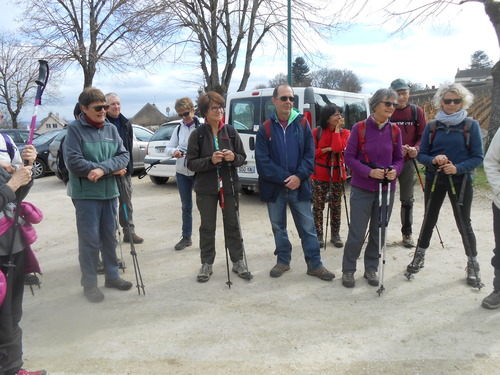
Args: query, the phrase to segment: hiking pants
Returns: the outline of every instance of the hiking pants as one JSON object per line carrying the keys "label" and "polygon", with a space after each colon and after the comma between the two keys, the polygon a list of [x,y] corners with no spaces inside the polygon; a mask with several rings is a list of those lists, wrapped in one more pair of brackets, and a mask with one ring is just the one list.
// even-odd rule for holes
{"label": "hiking pants", "polygon": [[[132,184],[132,180],[130,175],[127,174],[122,177],[123,180],[124,194],[119,196],[119,221],[120,225],[123,229],[124,234],[131,234],[135,233],[135,225],[133,219],[132,193],[133,191]],[[130,227],[130,233],[127,224],[127,218],[125,214],[124,207],[126,203],[128,220]]]}
{"label": "hiking pants", "polygon": [[415,168],[412,160],[405,161],[403,169],[398,177],[399,185],[399,192],[401,204],[401,210],[400,214],[401,220],[401,231],[403,235],[412,235],[413,211],[414,194],[415,178]]}

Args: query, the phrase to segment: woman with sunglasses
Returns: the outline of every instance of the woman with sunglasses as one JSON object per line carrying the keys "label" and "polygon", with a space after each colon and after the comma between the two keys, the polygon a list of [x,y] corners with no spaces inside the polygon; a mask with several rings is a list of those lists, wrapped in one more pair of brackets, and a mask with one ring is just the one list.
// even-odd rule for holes
{"label": "woman with sunglasses", "polygon": [[65,163],[69,173],[68,192],[75,207],[78,236],[79,258],[81,273],[81,281],[84,296],[91,302],[96,303],[104,300],[104,295],[98,287],[97,268],[99,251],[101,253],[105,272],[105,287],[125,291],[131,288],[133,284],[119,277],[119,267],[116,252],[117,241],[115,237],[117,209],[117,199],[119,192],[115,175],[122,176],[126,174],[130,153],[126,150],[116,127],[106,121],[106,112],[110,106],[106,104],[106,98],[100,90],[87,86],[80,95],[78,101],[83,113],[73,122],[69,124],[63,148]]}
{"label": "woman with sunglasses", "polygon": [[[477,261],[476,239],[472,228],[470,216],[473,196],[472,175],[473,170],[482,164],[483,156],[481,130],[478,122],[467,116],[467,110],[473,103],[473,94],[462,85],[457,83],[445,83],[437,91],[432,102],[439,111],[434,120],[427,125],[422,136],[419,153],[417,157],[418,161],[427,167],[425,192],[426,212],[414,258],[407,268],[408,273],[417,273],[424,265],[425,252],[429,245],[433,230],[438,220],[439,212],[446,194],[453,200],[452,184],[461,202],[460,214],[465,225],[466,239],[462,237],[467,257],[467,284],[474,286],[480,282],[479,265]],[[454,210],[455,220],[459,226],[459,213]],[[470,245],[470,255],[466,247],[467,238]],[[428,201],[432,189],[432,200]],[[432,183],[437,174],[436,184]]]}
{"label": "woman with sunglasses", "polygon": [[331,243],[336,247],[340,248],[344,245],[339,235],[341,220],[341,200],[344,187],[344,182],[346,178],[346,171],[344,161],[344,153],[350,133],[348,129],[343,129],[344,121],[342,114],[342,109],[336,105],[332,104],[323,108],[320,115],[319,126],[313,130],[313,137],[315,145],[315,159],[314,172],[311,177],[313,200],[313,214],[320,247],[324,246],[326,239],[323,234],[323,213],[327,196],[329,196],[328,202],[330,213],[330,223],[326,224],[331,226]]}
{"label": "woman with sunglasses", "polygon": [[[345,161],[351,172],[350,214],[351,218],[348,234],[344,249],[342,270],[343,274],[342,283],[345,287],[351,288],[355,286],[354,274],[356,270],[356,263],[361,253],[366,231],[369,224],[368,242],[364,255],[364,277],[371,286],[379,286],[379,280],[377,274],[379,263],[379,220],[390,216],[394,199],[395,180],[403,168],[404,160],[402,149],[402,139],[399,129],[396,124],[391,124],[389,120],[398,104],[397,99],[397,93],[391,89],[379,89],[371,98],[369,103],[372,114],[365,120],[354,125],[350,135],[345,153]],[[379,190],[382,186],[384,192],[382,205],[383,209],[383,216],[379,212]],[[390,188],[390,202],[387,203],[387,197]]]}
{"label": "woman with sunglasses", "polygon": [[175,250],[182,250],[187,247],[192,245],[191,234],[192,236],[192,192],[194,184],[194,173],[187,168],[187,163],[185,156],[187,151],[189,135],[200,125],[199,119],[194,114],[194,106],[190,98],[185,97],[177,100],[175,104],[175,109],[181,119],[180,123],[174,130],[165,151],[167,156],[176,158],[176,181],[181,201],[182,211],[182,235],[180,241],[174,246]]}
{"label": "woman with sunglasses", "polygon": [[244,257],[243,241],[240,229],[237,210],[240,185],[236,168],[243,165],[246,156],[242,142],[236,130],[223,122],[225,100],[221,95],[212,91],[200,95],[197,103],[200,113],[205,119],[205,123],[196,129],[191,135],[188,142],[187,157],[187,164],[189,169],[196,173],[194,188],[196,195],[196,202],[200,215],[200,246],[201,268],[197,276],[197,282],[207,282],[212,274],[212,267],[216,256],[215,241],[217,210],[217,205],[220,204],[223,216],[225,246],[233,263],[232,271],[237,273],[239,277],[250,280],[252,276],[248,270]]}

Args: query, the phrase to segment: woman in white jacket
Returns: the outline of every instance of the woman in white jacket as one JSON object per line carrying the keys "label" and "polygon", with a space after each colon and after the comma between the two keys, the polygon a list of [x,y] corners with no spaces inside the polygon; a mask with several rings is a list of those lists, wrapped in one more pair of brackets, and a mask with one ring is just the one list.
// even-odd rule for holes
{"label": "woman in white jacket", "polygon": [[493,225],[495,241],[494,255],[491,261],[491,263],[494,268],[494,278],[493,283],[494,291],[482,300],[482,306],[489,309],[495,309],[500,307],[500,131],[497,131],[490,145],[484,160],[484,169],[488,180],[493,191],[493,201],[492,205],[493,213]]}
{"label": "woman in white jacket", "polygon": [[192,198],[192,193],[194,182],[194,173],[188,169],[185,157],[189,137],[193,130],[198,127],[200,123],[198,119],[194,114],[194,106],[190,98],[184,97],[176,101],[175,106],[175,110],[181,118],[181,123],[174,130],[170,140],[165,150],[166,156],[177,158],[176,165],[176,181],[181,200],[182,208],[182,236],[179,242],[174,246],[175,250],[181,250],[192,245],[191,234],[192,236],[192,209],[193,205]]}

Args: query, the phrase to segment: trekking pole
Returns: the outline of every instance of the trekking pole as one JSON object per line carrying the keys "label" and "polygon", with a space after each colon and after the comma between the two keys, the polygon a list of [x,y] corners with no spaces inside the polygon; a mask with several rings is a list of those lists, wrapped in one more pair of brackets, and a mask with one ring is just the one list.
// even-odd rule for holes
{"label": "trekking pole", "polygon": [[414,279],[413,273],[419,272],[418,270],[411,272],[408,268],[409,266],[414,264],[418,248],[419,248],[423,234],[425,225],[428,219],[430,204],[431,206],[432,199],[438,179],[439,171],[435,171],[433,179],[431,186],[430,192],[425,205],[424,216],[421,226],[416,248],[412,261],[408,267],[407,266],[407,272],[403,275],[409,280]]}
{"label": "trekking pole", "polygon": [[[422,187],[422,191],[425,193],[425,187],[419,170],[415,159],[413,158],[412,160],[421,186]],[[439,239],[441,245],[444,250],[444,244],[438,227],[436,223],[436,226],[435,226]]]}
{"label": "trekking pole", "polygon": [[119,263],[119,268],[121,268],[124,274],[126,268],[125,263],[123,256],[122,245],[122,240],[123,238],[120,224],[118,219],[118,215],[117,214],[116,221],[116,225],[118,236],[118,241],[120,252],[121,261]]}
{"label": "trekking pole", "polygon": [[[390,198],[391,195],[390,190],[391,186],[389,181],[386,176],[379,184],[379,257],[382,256],[382,263],[380,275],[380,286],[377,291],[379,298],[385,289],[383,283],[384,279],[386,259],[387,249],[387,229],[389,220]],[[382,210],[383,198],[383,187],[386,187],[386,198],[385,215],[385,219],[383,223],[382,222],[383,214]],[[380,247],[382,239],[382,232],[384,237],[384,243],[382,248]],[[394,167],[390,166],[386,170],[391,171]],[[382,225],[383,225],[385,230],[381,231]]]}
{"label": "trekking pole", "polygon": [[[38,107],[41,103],[41,99],[47,83],[49,75],[49,67],[47,61],[43,60],[38,60],[39,64],[39,74],[38,78],[35,82],[37,85],[37,90],[35,99],[33,115],[31,120],[29,136],[28,135],[27,145],[31,145],[33,140],[35,130]],[[11,271],[16,265],[12,262],[13,258],[13,250],[16,237],[16,233],[19,229],[19,219],[21,210],[21,206],[24,187],[22,185],[16,192],[16,209],[15,209],[13,226],[11,236],[11,245],[9,251],[7,264],[3,264],[7,269],[6,279],[7,281],[7,288],[12,287],[12,283],[11,281],[12,273]],[[32,294],[34,294],[32,287],[30,286]],[[26,159],[23,164],[27,165]],[[37,285],[40,289],[40,284]]]}
{"label": "trekking pole", "polygon": [[[131,249],[130,253],[132,256],[136,281],[136,287],[140,296],[142,290],[143,295],[145,295],[145,286],[144,286],[136,251],[135,249],[135,245],[132,239],[130,241]],[[121,176],[115,176],[118,184],[119,193],[123,200],[123,209],[127,226],[128,232],[131,233],[130,221],[129,221],[127,204],[125,200],[125,189],[123,179]]]}
{"label": "trekking pole", "polygon": [[[324,232],[324,239],[323,237],[324,242],[323,247],[324,245],[324,249],[326,252],[327,240],[328,237],[327,232],[328,234],[329,221],[330,205],[332,197],[331,194],[332,181],[333,171],[333,161],[330,167],[328,190],[326,195],[327,213]],[[331,157],[332,155],[333,157],[333,152],[331,152]],[[332,159],[330,156],[330,162]]]}
{"label": "trekking pole", "polygon": [[236,192],[234,186],[234,181],[231,167],[231,163],[227,163],[229,174],[231,188],[233,197],[234,197],[234,204],[239,232],[243,254],[245,267],[248,273],[248,274],[245,278],[245,279],[250,281],[253,277],[248,268],[248,266],[246,254],[242,232],[239,213],[239,204],[236,198],[237,198]]}
{"label": "trekking pole", "polygon": [[339,176],[341,176],[342,180],[342,190],[345,208],[346,214],[347,224],[349,229],[350,223],[348,208],[347,203],[345,186],[346,180],[346,176],[344,175],[342,175],[342,167],[344,167],[344,165],[341,165],[341,161],[340,152],[338,153],[339,167]]}
{"label": "trekking pole", "polygon": [[[232,283],[230,278],[229,261],[229,251],[228,249],[225,228],[226,217],[225,216],[225,208],[224,189],[220,163],[217,163],[217,172],[219,183],[218,182],[219,198],[219,204],[221,208],[223,221],[224,239],[225,252],[226,258],[227,280],[226,284],[230,290]],[[218,151],[219,147],[217,135],[214,135],[214,142],[215,150]]]}
{"label": "trekking pole", "polygon": [[[462,202],[460,202],[454,184],[452,175],[448,175],[448,178],[453,198],[449,200],[451,200],[457,214],[458,218],[456,218],[457,223],[459,231],[463,240],[467,256],[471,259],[473,269],[476,281],[472,286],[478,288],[479,291],[485,285],[478,280],[480,280],[478,275],[477,270],[472,260],[472,250],[468,236],[467,237],[466,225],[461,212],[461,206]],[[464,181],[462,184],[462,189],[465,189],[465,185],[466,181],[464,177]]]}

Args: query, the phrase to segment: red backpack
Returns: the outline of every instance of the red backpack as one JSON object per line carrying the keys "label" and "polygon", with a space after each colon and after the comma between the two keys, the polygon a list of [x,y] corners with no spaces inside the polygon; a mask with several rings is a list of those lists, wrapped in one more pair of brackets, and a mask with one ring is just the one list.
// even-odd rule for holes
{"label": "red backpack", "polygon": [[[370,163],[368,156],[365,150],[366,134],[366,121],[364,120],[358,123],[358,153],[361,149],[361,151],[365,157],[366,163]],[[392,133],[393,147],[396,147],[399,134],[400,131],[398,126],[395,124],[391,123],[392,129]]]}
{"label": "red backpack", "polygon": [[[263,123],[264,129],[265,127],[265,132],[267,140],[270,141],[271,139],[271,120],[269,119]],[[301,124],[305,130],[308,124],[307,119],[304,117],[303,116],[300,120]]]}

